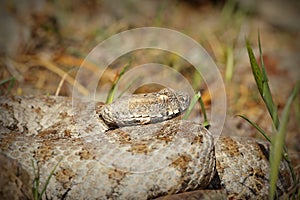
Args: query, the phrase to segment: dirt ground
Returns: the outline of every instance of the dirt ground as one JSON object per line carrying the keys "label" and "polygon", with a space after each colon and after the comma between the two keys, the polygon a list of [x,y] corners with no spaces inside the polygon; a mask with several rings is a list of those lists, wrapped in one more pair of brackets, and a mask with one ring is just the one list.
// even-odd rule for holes
{"label": "dirt ground", "polygon": [[[258,59],[259,56],[257,39],[259,30],[263,52],[263,58],[267,71],[274,100],[281,112],[293,87],[300,78],[300,22],[300,3],[296,1],[252,1],[248,0],[230,1],[181,0],[147,1],[130,0],[122,1],[115,0],[109,1],[99,1],[95,0],[83,1],[45,1],[32,0],[28,1],[5,1],[1,2],[0,37],[0,47],[1,59],[0,65],[1,95],[56,95],[71,96],[77,73],[87,55],[99,44],[103,41],[118,33],[135,28],[152,27],[160,27],[175,30],[185,34],[196,41],[206,50],[213,60],[221,73],[226,91],[227,105],[227,112],[226,121],[222,134],[237,135],[251,137],[261,137],[259,133],[244,120],[235,115],[240,114],[245,115],[269,133],[272,133],[272,123],[257,89],[251,70],[245,42],[246,37],[250,42]],[[145,63],[160,63],[173,68],[183,75],[189,82],[195,91],[201,91],[205,104],[209,113],[211,104],[211,97],[207,90],[207,86],[195,69],[193,65],[177,55],[156,49],[141,49],[121,56],[115,60],[108,66],[106,71],[99,82],[99,87],[106,84],[106,89],[97,91],[105,96],[108,89],[124,65],[130,62],[130,69]],[[295,163],[299,169],[300,147],[300,104],[299,96],[293,104],[288,125],[287,144]],[[159,87],[155,85],[140,88],[138,92],[155,90]],[[83,95],[90,95],[84,86],[74,86]],[[90,71],[97,73],[97,66],[91,64]],[[88,84],[89,77],[84,78]],[[118,45],[123,46],[122,41]],[[16,80],[13,84],[10,80]],[[169,79],[166,74],[164,78]]]}

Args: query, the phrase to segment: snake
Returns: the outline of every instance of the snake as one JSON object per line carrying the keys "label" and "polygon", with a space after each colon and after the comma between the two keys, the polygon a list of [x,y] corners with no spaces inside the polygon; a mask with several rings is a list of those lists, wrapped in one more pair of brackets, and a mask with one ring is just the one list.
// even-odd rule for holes
{"label": "snake", "polygon": [[[270,169],[269,158],[270,144],[266,141],[245,137],[221,136],[217,138],[198,122],[182,119],[183,114],[190,104],[190,95],[168,88],[156,92],[141,94],[134,94],[122,97],[109,104],[58,96],[0,96],[0,138],[1,186],[0,193],[1,199],[32,199],[32,188],[34,181],[38,181],[39,188],[47,186],[43,198],[58,199],[235,199],[267,199],[269,190],[269,179]],[[276,191],[277,197],[284,196],[293,182],[286,161],[281,161]]]}

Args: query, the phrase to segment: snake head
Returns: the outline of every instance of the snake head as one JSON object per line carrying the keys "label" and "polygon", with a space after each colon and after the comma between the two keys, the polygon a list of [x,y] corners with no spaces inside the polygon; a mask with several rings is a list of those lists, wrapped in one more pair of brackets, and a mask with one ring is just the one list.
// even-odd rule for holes
{"label": "snake head", "polygon": [[165,88],[157,92],[141,94],[136,94],[118,99],[116,99],[113,103],[102,106],[99,113],[99,117],[110,127],[115,127],[130,126],[161,122],[176,117],[184,112],[188,107],[190,103],[190,98],[187,94],[175,91],[169,88]]}
{"label": "snake head", "polygon": [[176,97],[178,101],[180,109],[181,114],[182,113],[186,111],[185,110],[189,107],[190,103],[190,96],[188,94],[180,92],[174,92],[176,93]]}
{"label": "snake head", "polygon": [[170,100],[171,98],[174,99],[170,102],[172,103],[176,102],[177,104],[178,109],[179,109],[181,115],[189,106],[190,104],[190,97],[187,93],[176,91],[170,88],[166,88],[159,91],[158,94],[167,96]]}
{"label": "snake head", "polygon": [[113,108],[111,104],[106,104],[108,105],[103,105],[99,110],[97,114],[98,114],[100,119],[104,121],[105,123],[106,124],[110,127],[117,127],[116,121],[114,116],[113,115],[114,113],[112,109]]}

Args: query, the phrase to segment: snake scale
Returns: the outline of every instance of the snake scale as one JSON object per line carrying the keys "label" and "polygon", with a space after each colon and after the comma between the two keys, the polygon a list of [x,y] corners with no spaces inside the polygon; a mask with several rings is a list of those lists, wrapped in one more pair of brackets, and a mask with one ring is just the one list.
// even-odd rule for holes
{"label": "snake scale", "polygon": [[[55,199],[205,199],[213,198],[226,199],[266,199],[269,188],[269,167],[268,156],[269,146],[266,142],[248,138],[228,137],[214,138],[202,125],[195,122],[180,119],[180,115],[185,111],[189,104],[189,97],[182,93],[169,89],[164,89],[158,92],[134,95],[123,97],[110,104],[75,101],[67,97],[45,96],[20,96],[0,97],[0,134],[1,189],[0,194],[3,199],[30,199],[32,182],[35,178],[32,163],[34,161],[38,162],[41,186],[45,183],[54,166],[58,163],[58,166],[49,182],[46,192],[48,198]],[[291,184],[291,177],[287,164],[283,161],[280,166],[280,174],[277,186],[277,196],[283,195]]]}

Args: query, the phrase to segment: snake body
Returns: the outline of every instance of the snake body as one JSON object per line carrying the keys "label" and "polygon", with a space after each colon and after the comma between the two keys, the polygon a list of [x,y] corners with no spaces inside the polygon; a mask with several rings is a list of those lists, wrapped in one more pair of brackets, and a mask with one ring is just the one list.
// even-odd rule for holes
{"label": "snake body", "polygon": [[[29,179],[16,178],[24,185],[31,185],[34,178],[32,160],[38,161],[40,172],[40,184],[44,185],[54,165],[59,164],[47,188],[47,196],[56,199],[151,199],[164,196],[168,197],[173,194],[208,188],[223,189],[230,197],[245,198],[267,198],[269,181],[268,144],[261,141],[231,137],[220,137],[215,146],[213,136],[199,124],[195,122],[170,118],[178,115],[174,110],[178,109],[179,113],[185,110],[188,99],[170,90],[149,94],[151,98],[147,107],[145,98],[134,95],[120,100],[111,105],[97,104],[99,113],[95,111],[95,106],[87,102],[79,102],[74,110],[71,99],[66,97],[40,96],[0,97],[1,112],[0,117],[0,134],[1,163],[8,162],[7,158],[18,163],[18,170],[28,174]],[[134,102],[142,102],[146,109],[151,108],[145,115],[130,113],[131,119],[124,123],[115,120],[116,114],[107,116],[108,111],[127,101]],[[277,185],[277,194],[282,195],[291,184],[291,176],[286,163],[282,162],[280,168],[280,178]],[[156,113],[155,102],[167,105],[174,103],[162,113]],[[12,182],[11,178],[1,185],[0,195],[5,196],[8,187],[13,187],[6,182]],[[20,182],[16,187],[22,197],[28,197],[29,191],[21,190]],[[5,174],[19,174],[10,172],[11,168],[6,168],[0,173]],[[115,127],[120,124],[125,127]],[[148,120],[141,120],[142,116]],[[107,124],[108,119],[112,122]]]}

